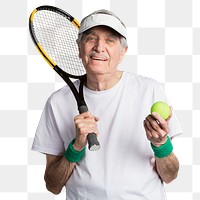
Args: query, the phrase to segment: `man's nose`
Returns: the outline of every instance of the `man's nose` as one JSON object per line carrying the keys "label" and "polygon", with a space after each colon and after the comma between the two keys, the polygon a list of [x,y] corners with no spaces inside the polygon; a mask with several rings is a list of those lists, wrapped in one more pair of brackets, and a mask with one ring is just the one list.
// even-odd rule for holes
{"label": "man's nose", "polygon": [[99,39],[99,40],[96,41],[94,48],[95,51],[99,52],[103,52],[105,48],[105,44],[104,41]]}

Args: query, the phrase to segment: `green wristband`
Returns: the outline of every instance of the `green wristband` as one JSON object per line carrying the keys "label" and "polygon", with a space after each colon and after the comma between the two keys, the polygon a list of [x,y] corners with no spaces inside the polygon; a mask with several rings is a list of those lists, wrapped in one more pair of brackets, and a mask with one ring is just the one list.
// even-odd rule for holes
{"label": "green wristband", "polygon": [[170,136],[167,136],[167,140],[165,144],[164,144],[159,147],[154,146],[151,142],[151,148],[153,149],[155,157],[159,158],[163,158],[166,157],[171,154],[173,150],[173,146],[169,137]]}
{"label": "green wristband", "polygon": [[82,149],[84,150],[79,151],[75,150],[73,146],[73,145],[75,141],[75,139],[73,139],[71,143],[69,145],[67,149],[64,154],[65,158],[70,162],[74,162],[72,163],[79,162],[81,160],[85,153],[86,148]]}

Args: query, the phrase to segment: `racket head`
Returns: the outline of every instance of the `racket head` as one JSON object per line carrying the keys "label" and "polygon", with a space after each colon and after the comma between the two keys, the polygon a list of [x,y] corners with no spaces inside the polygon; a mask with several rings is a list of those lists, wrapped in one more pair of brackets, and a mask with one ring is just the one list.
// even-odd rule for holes
{"label": "racket head", "polygon": [[78,32],[80,25],[78,21],[68,13],[56,7],[50,6],[40,6],[33,10],[29,18],[29,29],[31,37],[35,45],[40,53],[50,66],[54,69],[59,68],[63,70],[70,78],[80,79],[86,72],[84,68],[81,60],[79,56],[78,46],[76,42],[78,36]]}

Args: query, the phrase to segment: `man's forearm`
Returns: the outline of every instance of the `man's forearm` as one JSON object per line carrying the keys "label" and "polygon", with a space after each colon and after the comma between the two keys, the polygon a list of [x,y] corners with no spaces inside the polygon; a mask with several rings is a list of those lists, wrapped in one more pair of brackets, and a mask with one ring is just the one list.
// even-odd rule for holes
{"label": "man's forearm", "polygon": [[179,168],[179,162],[177,158],[173,152],[171,154],[166,157],[162,158],[156,158],[156,167],[158,174],[165,183],[169,183],[175,179],[177,177]]}
{"label": "man's forearm", "polygon": [[75,163],[71,163],[68,161],[67,161],[65,157],[60,157],[60,158],[55,160],[55,162],[54,162],[47,167],[45,173],[45,177],[44,177],[46,184],[46,188],[51,192],[55,194],[59,194],[72,173],[75,166]]}

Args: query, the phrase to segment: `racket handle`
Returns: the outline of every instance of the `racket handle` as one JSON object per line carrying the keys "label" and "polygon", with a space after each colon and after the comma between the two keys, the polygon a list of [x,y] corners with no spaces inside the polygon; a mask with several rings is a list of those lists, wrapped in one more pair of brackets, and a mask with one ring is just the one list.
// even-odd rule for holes
{"label": "racket handle", "polygon": [[[94,133],[89,133],[87,137],[89,150],[92,151],[96,151],[100,149],[100,144],[97,138],[97,135]],[[83,105],[79,107],[79,112],[82,113],[87,112],[88,110],[88,109],[86,105]]]}
{"label": "racket handle", "polygon": [[95,133],[89,133],[87,137],[88,141],[89,149],[91,151],[96,151],[100,149],[100,144],[98,140],[97,141],[97,137]]}

